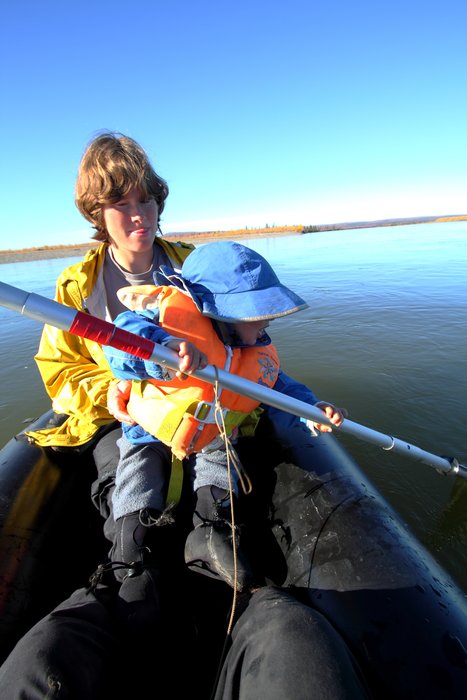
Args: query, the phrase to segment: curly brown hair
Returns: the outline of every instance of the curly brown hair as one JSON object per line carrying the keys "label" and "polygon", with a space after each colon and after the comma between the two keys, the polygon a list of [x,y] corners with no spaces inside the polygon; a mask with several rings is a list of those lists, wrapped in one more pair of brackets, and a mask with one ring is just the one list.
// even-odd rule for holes
{"label": "curly brown hair", "polygon": [[128,136],[115,132],[105,132],[96,137],[88,146],[82,157],[79,167],[75,191],[75,201],[78,208],[85,218],[91,222],[96,231],[92,238],[99,241],[109,241],[109,237],[104,225],[102,206],[120,201],[133,188],[140,189],[144,197],[156,199],[159,209],[159,218],[169,192],[167,183],[154,170],[146,153],[138,143]]}

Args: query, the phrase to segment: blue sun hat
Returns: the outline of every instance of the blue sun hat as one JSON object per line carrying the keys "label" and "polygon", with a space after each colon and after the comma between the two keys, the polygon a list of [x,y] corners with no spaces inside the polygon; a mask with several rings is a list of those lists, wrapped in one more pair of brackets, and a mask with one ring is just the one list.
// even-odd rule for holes
{"label": "blue sun hat", "polygon": [[233,241],[220,241],[199,246],[186,258],[181,269],[181,275],[174,274],[172,270],[162,266],[161,271],[155,273],[156,284],[171,284],[183,289],[191,295],[201,313],[206,316],[221,321],[230,322],[266,320],[285,316],[306,308],[309,304],[281,283],[267,260],[258,253],[247,247]]}

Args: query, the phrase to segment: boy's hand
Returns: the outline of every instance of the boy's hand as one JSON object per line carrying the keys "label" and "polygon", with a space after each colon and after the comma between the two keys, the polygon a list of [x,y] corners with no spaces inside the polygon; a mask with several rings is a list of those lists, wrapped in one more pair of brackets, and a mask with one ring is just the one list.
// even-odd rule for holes
{"label": "boy's hand", "polygon": [[167,342],[166,346],[177,352],[180,357],[179,368],[175,376],[179,379],[183,380],[187,379],[187,376],[198,369],[202,369],[207,366],[208,362],[206,355],[202,352],[192,343],[188,341],[180,339],[174,339]]}
{"label": "boy's hand", "polygon": [[[338,408],[327,402],[320,401],[315,404],[327,417],[333,425],[339,426],[348,415],[348,411],[343,408]],[[311,430],[316,429],[322,432],[332,432],[332,427],[326,424],[322,424],[309,420],[308,419],[307,424]]]}

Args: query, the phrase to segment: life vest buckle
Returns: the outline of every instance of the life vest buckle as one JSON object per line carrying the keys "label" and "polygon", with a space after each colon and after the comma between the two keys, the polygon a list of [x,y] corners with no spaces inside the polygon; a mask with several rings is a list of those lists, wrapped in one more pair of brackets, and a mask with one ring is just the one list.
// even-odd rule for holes
{"label": "life vest buckle", "polygon": [[[193,415],[196,420],[201,423],[210,424],[216,424],[216,410],[215,405],[209,402],[204,401],[200,401],[197,406]],[[222,411],[224,418],[230,410],[226,408],[223,408]]]}

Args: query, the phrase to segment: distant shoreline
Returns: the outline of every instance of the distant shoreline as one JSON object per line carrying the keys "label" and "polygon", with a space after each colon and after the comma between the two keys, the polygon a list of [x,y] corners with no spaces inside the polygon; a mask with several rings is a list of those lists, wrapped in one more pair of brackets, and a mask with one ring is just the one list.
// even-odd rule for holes
{"label": "distant shoreline", "polygon": [[[302,226],[267,227],[225,231],[202,232],[198,233],[192,232],[169,234],[164,235],[166,239],[192,243],[218,240],[224,238],[232,239],[294,235],[302,235],[310,233],[341,230],[406,225],[424,223],[439,223],[453,221],[467,221],[467,215],[448,215],[446,216],[432,217],[403,218],[383,220]],[[47,246],[32,248],[0,251],[0,264],[71,257],[82,257],[89,250],[99,244],[96,240],[86,243],[57,246]]]}
{"label": "distant shoreline", "polygon": [[[87,243],[58,246],[47,246],[17,250],[6,250],[0,251],[0,264],[71,257],[84,256],[87,251],[98,246],[98,240]],[[162,237],[167,240],[191,243],[212,241],[224,238],[234,239],[246,237],[251,237],[287,235],[299,235],[303,233],[303,227],[293,227],[298,230],[290,230],[292,227],[287,227],[287,230],[283,229],[277,230],[271,228],[258,230],[254,229],[243,231],[208,232],[194,233],[166,234]]]}

